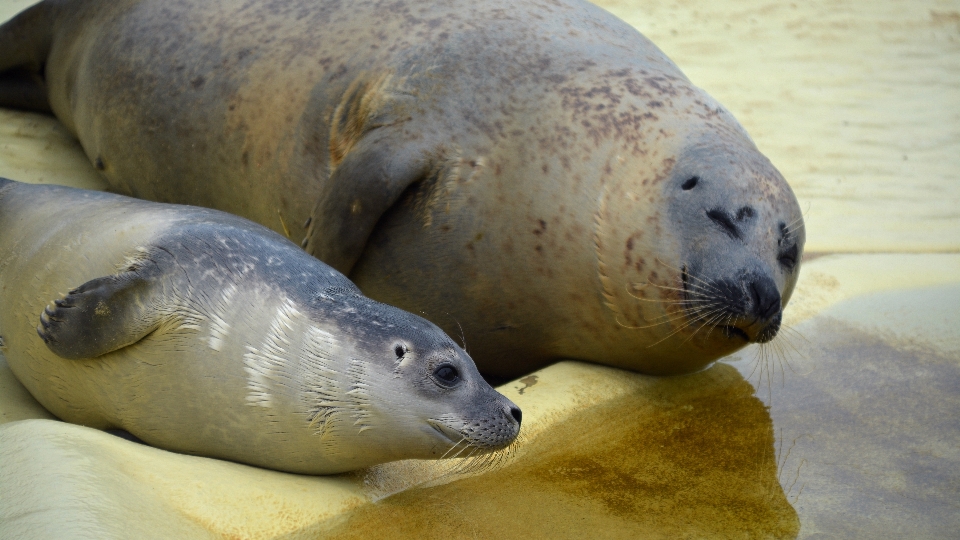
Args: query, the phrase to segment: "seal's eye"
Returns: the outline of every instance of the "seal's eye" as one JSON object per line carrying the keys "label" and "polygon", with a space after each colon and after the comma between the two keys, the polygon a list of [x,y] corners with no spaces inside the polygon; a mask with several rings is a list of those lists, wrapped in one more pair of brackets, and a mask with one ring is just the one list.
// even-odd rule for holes
{"label": "seal's eye", "polygon": [[406,351],[404,347],[399,344],[395,346],[394,351],[398,359],[403,357]]}
{"label": "seal's eye", "polygon": [[458,370],[453,366],[449,364],[443,364],[434,369],[433,376],[437,382],[444,386],[452,386],[461,380]]}
{"label": "seal's eye", "polygon": [[797,265],[798,249],[796,243],[788,249],[781,253],[778,258],[779,263],[788,271],[792,270]]}
{"label": "seal's eye", "polygon": [[693,189],[699,181],[699,177],[693,176],[682,183],[681,188],[686,191]]}

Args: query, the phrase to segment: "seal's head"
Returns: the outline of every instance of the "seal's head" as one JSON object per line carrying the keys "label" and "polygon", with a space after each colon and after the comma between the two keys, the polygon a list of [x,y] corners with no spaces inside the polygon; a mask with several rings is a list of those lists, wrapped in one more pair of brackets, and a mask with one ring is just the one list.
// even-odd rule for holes
{"label": "seal's head", "polygon": [[643,355],[656,373],[687,372],[751,343],[768,343],[779,333],[783,310],[796,284],[805,238],[802,214],[796,199],[783,177],[740,130],[720,130],[695,139],[676,151],[675,157],[665,161],[659,180],[658,210],[641,220],[648,232],[651,226],[657,234],[627,238],[626,244],[643,241],[657,245],[646,250],[658,256],[626,270],[625,290],[635,301],[631,302],[616,294],[616,306],[624,306],[618,322],[629,329],[651,334]]}
{"label": "seal's head", "polygon": [[[421,317],[369,299],[352,290],[336,290],[318,298],[319,316],[336,325],[336,332],[317,327],[303,352],[317,360],[310,369],[315,375],[304,378],[304,393],[308,398],[307,420],[328,450],[325,455],[343,462],[343,471],[399,459],[465,457],[491,452],[508,446],[518,436],[522,413],[516,405],[495,390],[482,378],[469,355],[438,327]],[[347,363],[338,374],[324,369],[328,357],[338,357]]]}
{"label": "seal's head", "polygon": [[695,326],[719,330],[718,339],[727,339],[736,344],[769,342],[776,336],[781,323],[782,311],[796,283],[805,237],[801,212],[793,193],[777,170],[759,153],[742,150],[734,145],[708,144],[691,146],[682,153],[664,189],[670,202],[670,216],[677,224],[682,247],[680,251],[680,291],[670,296],[682,300],[677,306]]}

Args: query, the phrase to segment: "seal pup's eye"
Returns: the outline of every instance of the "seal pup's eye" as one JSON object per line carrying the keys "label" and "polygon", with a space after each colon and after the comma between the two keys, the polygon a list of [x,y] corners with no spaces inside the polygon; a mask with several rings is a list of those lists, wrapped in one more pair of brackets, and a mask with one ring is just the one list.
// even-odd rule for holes
{"label": "seal pup's eye", "polygon": [[398,344],[394,347],[394,351],[398,359],[403,357],[406,352],[406,348],[402,345]]}
{"label": "seal pup's eye", "polygon": [[450,387],[454,385],[460,381],[460,376],[458,370],[453,366],[449,364],[443,364],[434,369],[433,376],[436,381],[442,385]]}
{"label": "seal pup's eye", "polygon": [[688,191],[692,189],[696,186],[700,179],[696,175],[684,181],[681,187],[684,191]]}
{"label": "seal pup's eye", "polygon": [[794,244],[778,256],[778,262],[788,271],[793,269],[797,265],[798,250],[797,245]]}

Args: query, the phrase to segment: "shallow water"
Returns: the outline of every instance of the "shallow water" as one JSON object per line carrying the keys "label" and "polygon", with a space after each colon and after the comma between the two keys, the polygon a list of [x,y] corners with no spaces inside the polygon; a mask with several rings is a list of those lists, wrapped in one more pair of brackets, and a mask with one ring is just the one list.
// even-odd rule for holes
{"label": "shallow water", "polygon": [[[730,109],[792,184],[806,212],[808,255],[780,337],[762,350],[750,348],[699,374],[661,379],[575,363],[559,364],[500,388],[524,410],[524,442],[510,459],[482,474],[441,477],[447,469],[431,464],[405,462],[334,478],[299,477],[151,449],[99,432],[53,422],[17,383],[0,357],[0,518],[0,533],[58,537],[77,523],[97,532],[194,538],[439,537],[655,537],[947,538],[960,530],[960,220],[960,1],[810,2],[651,0],[600,3],[648,35],[697,83]],[[31,182],[58,182],[95,189],[104,187],[79,145],[56,121],[40,115],[0,110],[0,175]],[[0,0],[0,21],[32,2]]]}
{"label": "shallow water", "polygon": [[386,529],[403,537],[551,538],[566,537],[674,538],[683,537],[793,537],[799,529],[799,520],[778,482],[773,429],[768,411],[742,376],[732,366],[720,365],[698,374],[672,378],[646,378],[632,390],[611,401],[578,410],[575,415],[553,425],[533,442],[529,450],[500,470],[440,486],[410,490],[351,512],[329,533],[331,538],[369,538]]}

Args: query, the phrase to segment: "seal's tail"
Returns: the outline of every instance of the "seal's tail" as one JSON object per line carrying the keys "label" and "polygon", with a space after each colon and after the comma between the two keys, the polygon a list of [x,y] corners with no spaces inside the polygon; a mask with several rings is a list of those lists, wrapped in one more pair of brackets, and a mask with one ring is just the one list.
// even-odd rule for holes
{"label": "seal's tail", "polygon": [[50,111],[44,77],[45,63],[51,47],[53,32],[52,8],[48,2],[42,2],[23,11],[0,27],[0,106],[45,111]]}

